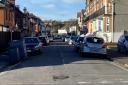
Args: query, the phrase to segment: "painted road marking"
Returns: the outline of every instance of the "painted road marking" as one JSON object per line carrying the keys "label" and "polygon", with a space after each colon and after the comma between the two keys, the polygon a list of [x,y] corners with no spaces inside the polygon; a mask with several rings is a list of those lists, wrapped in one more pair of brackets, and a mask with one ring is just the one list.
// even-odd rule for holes
{"label": "painted road marking", "polygon": [[106,84],[111,83],[115,83],[115,82],[104,80],[98,83]]}
{"label": "painted road marking", "polygon": [[88,81],[82,82],[76,82],[79,84],[85,84],[83,85],[88,84],[110,84],[119,83],[123,83],[128,84],[128,81],[113,81],[105,80],[101,80],[103,81],[98,81],[94,82],[92,81],[88,82],[90,81],[86,82]]}
{"label": "painted road marking", "polygon": [[90,84],[92,82],[78,82],[78,84]]}
{"label": "painted road marking", "polygon": [[3,72],[0,72],[0,76],[2,76],[6,74],[7,73],[9,72],[7,71]]}
{"label": "painted road marking", "polygon": [[111,62],[109,63],[119,68],[128,72],[128,69],[115,62]]}

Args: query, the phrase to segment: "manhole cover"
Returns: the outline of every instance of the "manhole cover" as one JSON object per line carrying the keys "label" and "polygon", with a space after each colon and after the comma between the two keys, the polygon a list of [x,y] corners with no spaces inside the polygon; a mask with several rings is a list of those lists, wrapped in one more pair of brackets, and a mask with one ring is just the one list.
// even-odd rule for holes
{"label": "manhole cover", "polygon": [[52,77],[54,78],[53,79],[57,80],[58,79],[65,79],[69,78],[69,76],[63,75],[56,75]]}

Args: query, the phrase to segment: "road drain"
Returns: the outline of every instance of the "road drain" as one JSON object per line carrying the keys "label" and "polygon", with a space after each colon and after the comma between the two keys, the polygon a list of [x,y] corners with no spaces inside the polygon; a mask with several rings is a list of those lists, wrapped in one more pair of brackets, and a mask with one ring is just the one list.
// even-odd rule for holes
{"label": "road drain", "polygon": [[56,80],[63,80],[69,78],[69,76],[63,75],[57,75],[53,76],[53,79]]}

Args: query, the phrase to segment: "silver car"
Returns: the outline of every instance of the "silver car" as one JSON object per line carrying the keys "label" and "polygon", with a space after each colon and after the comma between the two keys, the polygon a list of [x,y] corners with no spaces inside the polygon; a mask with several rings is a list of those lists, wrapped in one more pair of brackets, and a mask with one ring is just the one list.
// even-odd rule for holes
{"label": "silver car", "polygon": [[83,41],[80,46],[80,53],[82,57],[84,53],[85,54],[99,54],[105,56],[107,55],[107,45],[105,44],[103,39],[98,37],[85,37]]}
{"label": "silver car", "polygon": [[42,44],[38,39],[37,37],[25,37],[23,40],[24,46],[26,47],[24,47],[27,53],[35,53],[36,52],[41,53],[42,48]]}

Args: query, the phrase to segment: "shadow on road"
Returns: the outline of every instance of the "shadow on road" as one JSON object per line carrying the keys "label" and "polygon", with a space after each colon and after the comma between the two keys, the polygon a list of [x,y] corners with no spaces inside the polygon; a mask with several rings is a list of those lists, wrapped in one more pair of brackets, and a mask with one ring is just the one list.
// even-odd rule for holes
{"label": "shadow on road", "polygon": [[112,47],[114,48],[110,48],[108,51],[108,57],[118,59],[128,58],[128,53],[122,53],[118,52],[117,47]]}
{"label": "shadow on road", "polygon": [[82,63],[78,61],[82,61],[86,62],[86,60],[101,60],[106,61],[106,60],[99,57],[94,56],[90,56],[80,57],[79,54],[74,51],[74,47],[72,46],[70,46],[65,43],[59,42],[61,43],[57,42],[52,42],[51,45],[48,46],[43,48],[43,53],[40,55],[35,56],[31,56],[31,57],[24,61],[20,64],[11,69],[11,70],[24,68],[29,67],[35,67],[50,66],[62,65],[67,64],[73,64],[77,62],[82,64]]}

